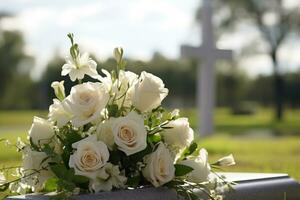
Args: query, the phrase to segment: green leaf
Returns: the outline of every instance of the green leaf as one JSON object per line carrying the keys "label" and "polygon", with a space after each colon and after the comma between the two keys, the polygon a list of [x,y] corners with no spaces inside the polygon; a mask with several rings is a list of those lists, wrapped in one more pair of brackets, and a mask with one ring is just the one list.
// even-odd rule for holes
{"label": "green leaf", "polygon": [[197,143],[193,142],[188,148],[188,150],[184,155],[186,156],[190,155],[194,153],[198,146]]}
{"label": "green leaf", "polygon": [[73,130],[71,131],[70,132],[66,134],[65,142],[68,143],[69,147],[70,146],[74,143],[83,139],[79,133]]}
{"label": "green leaf", "polygon": [[58,180],[57,178],[49,178],[45,183],[44,185],[43,192],[52,192],[57,190],[57,186]]}
{"label": "green leaf", "polygon": [[64,166],[66,165],[55,163],[49,163],[49,165],[52,171],[57,177],[61,179],[65,179],[67,180],[69,179],[68,174],[69,176],[68,169]]}
{"label": "green leaf", "polygon": [[113,105],[109,105],[107,108],[109,117],[110,116],[111,117],[119,117],[119,111],[118,113],[119,109],[118,111],[118,105],[114,104],[111,104]]}
{"label": "green leaf", "polygon": [[74,183],[78,184],[82,184],[90,182],[89,181],[89,179],[87,177],[79,175],[74,175],[72,179]]}
{"label": "green leaf", "polygon": [[77,186],[73,183],[69,181],[62,179],[58,179],[57,186],[58,184],[58,190],[61,191],[66,191],[73,192],[76,187]]}
{"label": "green leaf", "polygon": [[9,188],[9,184],[7,183],[3,183],[5,184],[0,185],[0,192],[4,192],[5,191]]}
{"label": "green leaf", "polygon": [[127,158],[129,158],[131,163],[129,164],[134,164],[135,166],[135,163],[139,162],[137,161],[142,161],[144,157],[152,152],[152,147],[151,149],[150,145],[147,145],[146,149],[143,150],[134,154],[131,155]]}
{"label": "green leaf", "polygon": [[141,176],[139,175],[131,177],[130,176],[127,180],[126,186],[127,184],[129,187],[133,187],[134,188],[138,186],[141,179]]}
{"label": "green leaf", "polygon": [[49,156],[51,156],[54,152],[53,148],[51,148],[49,144],[45,144],[42,150],[44,152]]}
{"label": "green leaf", "polygon": [[193,171],[193,168],[185,165],[180,164],[176,164],[174,165],[175,169],[175,176],[183,176],[187,174],[192,171]]}
{"label": "green leaf", "polygon": [[161,141],[161,136],[158,134],[150,134],[152,135],[148,135],[148,141],[152,143],[156,143]]}
{"label": "green leaf", "polygon": [[123,153],[118,150],[114,150],[116,151],[110,151],[110,153],[109,162],[110,162],[115,165],[118,165],[121,160],[121,156]]}

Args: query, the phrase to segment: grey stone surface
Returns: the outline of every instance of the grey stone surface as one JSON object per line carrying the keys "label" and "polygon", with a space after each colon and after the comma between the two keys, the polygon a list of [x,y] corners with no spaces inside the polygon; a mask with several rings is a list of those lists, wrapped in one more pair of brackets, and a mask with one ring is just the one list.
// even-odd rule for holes
{"label": "grey stone surface", "polygon": [[[154,188],[150,187],[152,188],[147,188],[132,190],[122,190],[110,192],[103,192],[96,194],[74,196],[73,200],[142,200],[153,200],[157,199],[172,200],[177,200],[176,193],[173,191],[169,190],[165,188]],[[25,200],[23,199],[30,200],[48,200],[50,196],[32,195],[23,195],[19,196],[7,198],[7,200]]]}
{"label": "grey stone surface", "polygon": [[[250,173],[219,173],[227,177],[228,180],[236,182],[238,184],[234,186],[235,191],[227,192],[225,195],[225,200],[296,200],[300,200],[300,184],[286,174],[272,174]],[[106,200],[154,200],[158,199],[169,200],[177,200],[176,195],[174,191],[169,190],[165,188],[142,188],[144,189],[130,190],[123,190],[111,192],[104,192],[96,194],[74,196],[74,200],[99,200],[97,199]],[[32,195],[20,195],[22,196],[10,197],[6,200],[20,200],[24,199],[29,200],[48,200],[50,196]]]}
{"label": "grey stone surface", "polygon": [[272,174],[250,173],[223,173],[229,180],[239,183],[234,186],[234,191],[229,192],[225,194],[225,200],[286,200],[300,200],[300,185],[297,181],[290,177],[286,174]]}

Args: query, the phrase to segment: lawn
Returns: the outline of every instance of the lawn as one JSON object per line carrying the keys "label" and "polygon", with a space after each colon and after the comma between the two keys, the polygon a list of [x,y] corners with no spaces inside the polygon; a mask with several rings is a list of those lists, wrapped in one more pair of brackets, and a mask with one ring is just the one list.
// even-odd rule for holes
{"label": "lawn", "polygon": [[[217,133],[223,133],[233,135],[239,135],[243,133],[251,133],[256,131],[267,132],[271,132],[276,135],[296,135],[300,136],[300,109],[289,109],[285,111],[284,116],[284,120],[281,122],[277,122],[274,118],[273,110],[269,109],[258,109],[256,113],[252,115],[232,115],[229,109],[225,108],[220,108],[216,110],[214,117],[215,129]],[[194,129],[197,122],[196,113],[196,109],[187,109],[183,111],[182,110],[181,114],[190,118],[190,122]]]}
{"label": "lawn", "polygon": [[[234,116],[230,114],[229,110],[225,109],[218,109],[215,114],[216,134],[208,138],[200,138],[199,141],[202,147],[207,148],[211,163],[222,156],[233,153],[236,159],[237,165],[225,170],[228,171],[260,172],[272,172],[287,173],[298,180],[300,180],[300,110],[290,110],[286,112],[285,121],[278,123],[274,123],[272,112],[267,109],[258,111],[255,115],[249,116]],[[46,112],[40,111],[25,111],[23,112],[0,112],[0,138],[5,138],[15,142],[17,137],[26,138],[26,132],[30,127],[33,115],[46,116]],[[16,152],[14,148],[7,146],[2,142],[0,145],[0,167],[11,165],[18,165],[22,157]],[[186,110],[181,114],[190,118],[191,124],[195,128],[196,119],[194,110]],[[275,133],[274,136],[268,134],[267,136],[262,133],[267,132]],[[248,133],[258,132],[255,136]]]}

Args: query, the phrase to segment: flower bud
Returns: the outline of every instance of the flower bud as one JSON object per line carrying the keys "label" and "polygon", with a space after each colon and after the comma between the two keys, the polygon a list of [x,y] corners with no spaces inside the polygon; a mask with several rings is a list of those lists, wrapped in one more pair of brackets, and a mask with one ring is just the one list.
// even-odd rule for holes
{"label": "flower bud", "polygon": [[118,64],[119,63],[120,63],[122,59],[123,55],[123,49],[121,47],[118,47],[114,48],[114,49],[113,53],[115,58]]}
{"label": "flower bud", "polygon": [[215,164],[215,165],[222,166],[230,166],[235,165],[235,161],[233,155],[231,154],[218,160]]}
{"label": "flower bud", "polygon": [[53,82],[52,82],[51,86],[54,90],[55,94],[58,99],[62,101],[65,97],[65,94],[64,81],[59,81],[61,82],[55,81]]}

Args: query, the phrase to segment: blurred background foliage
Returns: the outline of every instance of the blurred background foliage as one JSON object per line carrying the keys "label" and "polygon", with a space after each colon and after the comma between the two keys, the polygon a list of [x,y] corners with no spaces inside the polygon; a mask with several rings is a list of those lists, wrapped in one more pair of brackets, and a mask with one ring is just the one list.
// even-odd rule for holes
{"label": "blurred background foliage", "polygon": [[[30,77],[30,70],[34,63],[34,57],[27,56],[24,51],[24,41],[21,32],[5,31],[0,31],[0,87],[1,94],[0,101],[0,108],[5,110],[12,109],[22,110],[35,109],[47,109],[52,102],[54,96],[50,85],[52,81],[65,80],[67,91],[69,91],[72,84],[67,77],[60,77],[61,68],[65,60],[56,53],[47,65],[46,69],[39,80],[32,80]],[[240,107],[248,104],[265,106],[270,107],[274,105],[273,75],[260,75],[256,77],[251,77],[234,63],[230,65],[227,63],[219,63],[217,70],[217,106],[222,107],[230,107],[234,111]],[[169,59],[157,51],[149,61],[143,61],[127,58],[128,64],[127,69],[139,73],[144,70],[146,70],[162,78],[170,91],[170,97],[166,99],[165,105],[169,107],[180,107],[191,108],[195,107],[196,69],[196,61],[184,59]],[[287,107],[294,108],[300,106],[300,70],[292,72],[281,74],[285,81],[284,103]],[[112,70],[115,66],[115,62],[112,58],[102,61],[94,57],[98,64],[98,72],[102,69]]]}

